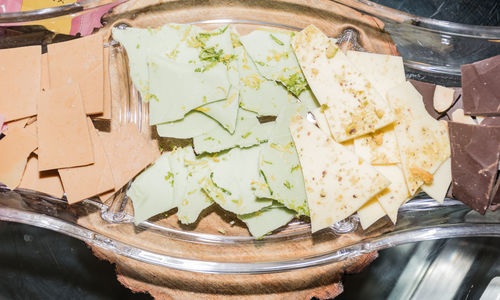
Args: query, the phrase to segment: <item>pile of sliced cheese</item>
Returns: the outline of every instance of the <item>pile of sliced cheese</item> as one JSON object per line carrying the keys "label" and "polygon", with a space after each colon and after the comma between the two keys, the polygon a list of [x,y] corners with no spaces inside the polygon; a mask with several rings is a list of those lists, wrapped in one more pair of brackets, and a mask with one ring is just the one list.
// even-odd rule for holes
{"label": "pile of sliced cheese", "polygon": [[[136,224],[160,213],[176,208],[178,219],[185,224],[195,223],[204,209],[215,203],[246,223],[253,236],[260,237],[286,224],[295,216],[310,216],[313,232],[330,226],[357,212],[365,229],[386,214],[396,223],[398,208],[422,189],[438,201],[443,200],[451,179],[449,160],[450,152],[446,123],[436,121],[427,114],[420,94],[405,79],[401,57],[349,51],[343,54],[333,41],[312,25],[298,33],[272,29],[259,29],[241,37],[231,26],[209,31],[190,25],[169,24],[157,29],[113,29],[113,38],[125,46],[129,59],[131,77],[143,100],[149,102],[150,125],[155,125],[159,136],[171,138],[192,138],[193,145],[167,152],[134,180],[127,194],[133,200]],[[275,116],[268,122],[259,121],[268,116]]]}
{"label": "pile of sliced cheese", "polygon": [[121,126],[110,132],[99,132],[94,126],[92,120],[100,119],[111,120],[111,89],[108,71],[110,48],[103,48],[103,34],[95,34],[90,36],[59,43],[49,44],[46,53],[42,54],[42,46],[33,46],[0,50],[0,85],[2,92],[0,99],[0,124],[0,142],[0,182],[11,189],[19,188],[37,191],[59,198],[65,194],[70,204],[96,196],[106,200],[152,162],[160,155],[157,144],[142,137],[137,127],[131,124]]}

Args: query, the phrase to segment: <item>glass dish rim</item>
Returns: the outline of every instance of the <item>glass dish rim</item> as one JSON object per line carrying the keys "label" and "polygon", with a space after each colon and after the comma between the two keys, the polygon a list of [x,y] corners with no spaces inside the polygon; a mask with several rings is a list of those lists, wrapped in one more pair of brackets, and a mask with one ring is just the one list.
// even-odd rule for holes
{"label": "glass dish rim", "polygon": [[[423,17],[408,13],[366,0],[329,0],[335,2],[388,21],[405,24],[425,30],[458,36],[487,39],[500,39],[500,26],[490,26],[472,25],[446,21],[425,17]],[[32,21],[50,18],[64,15],[78,13],[101,7],[108,4],[129,1],[127,0],[85,0],[77,2],[55,7],[22,12],[0,13],[0,25],[6,23],[16,23]]]}

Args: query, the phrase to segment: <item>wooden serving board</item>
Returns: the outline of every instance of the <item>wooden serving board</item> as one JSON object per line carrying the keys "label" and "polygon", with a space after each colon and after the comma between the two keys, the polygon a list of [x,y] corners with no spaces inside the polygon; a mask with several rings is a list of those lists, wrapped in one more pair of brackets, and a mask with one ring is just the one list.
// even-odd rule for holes
{"label": "wooden serving board", "polygon": [[[102,30],[108,33],[113,26],[122,23],[143,28],[160,26],[170,22],[183,23],[225,19],[246,20],[236,25],[239,32],[244,35],[262,24],[248,24],[262,21],[297,28],[303,28],[310,24],[314,24],[331,37],[338,37],[347,28],[353,28],[359,43],[364,50],[376,53],[398,55],[397,50],[389,35],[383,31],[384,24],[379,20],[328,0],[305,1],[297,0],[267,1],[224,0],[220,1],[208,0],[190,1],[168,0],[131,0],[115,8],[111,14],[104,18],[106,25]],[[280,273],[253,275],[222,275],[195,273],[175,270],[144,263],[109,252],[100,248],[92,247],[96,256],[116,264],[118,280],[133,291],[147,292],[159,299],[309,299],[314,296],[323,299],[333,298],[342,292],[341,275],[347,272],[359,272],[378,256],[375,252],[333,264],[301,270]],[[110,224],[101,219],[100,212],[94,212],[77,220],[80,225],[118,240],[143,249],[166,255],[202,260],[228,262],[269,261],[293,259],[316,256],[353,244],[362,239],[379,235],[392,229],[388,219],[382,219],[368,231],[364,232],[360,229],[350,234],[336,235],[331,231],[325,231],[313,237],[270,243],[260,242],[219,246],[188,242],[169,238],[154,231],[139,229],[130,224]],[[205,212],[201,220],[192,226],[181,226],[174,215],[161,216],[153,220],[156,224],[171,228],[220,235],[222,231],[228,236],[248,236],[247,228],[233,216],[214,207]],[[122,98],[129,97],[127,84],[120,80],[128,70],[121,62],[124,55],[123,51],[112,54],[110,67],[113,103],[123,103]],[[113,124],[123,122],[123,109],[117,104],[113,109]],[[154,137],[146,121],[142,121],[144,135]],[[133,210],[129,203],[125,210],[132,214]],[[228,221],[236,221],[232,226]],[[219,26],[213,24],[205,26]]]}

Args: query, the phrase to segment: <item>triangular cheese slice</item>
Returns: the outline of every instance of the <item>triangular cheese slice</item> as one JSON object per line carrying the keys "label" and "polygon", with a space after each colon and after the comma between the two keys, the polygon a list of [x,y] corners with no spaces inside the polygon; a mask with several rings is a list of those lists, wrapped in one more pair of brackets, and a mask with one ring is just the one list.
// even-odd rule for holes
{"label": "triangular cheese slice", "polygon": [[300,65],[310,87],[320,104],[324,107],[331,132],[337,142],[342,142],[372,132],[393,122],[394,116],[389,106],[385,100],[375,89],[368,80],[330,40],[327,36],[314,26],[310,25],[292,38],[292,45]]}
{"label": "triangular cheese slice", "polygon": [[414,195],[422,184],[431,184],[433,181],[433,174],[439,167],[450,155],[450,147],[447,126],[445,121],[437,121],[428,114],[426,110],[421,96],[411,83],[406,82],[388,91],[388,99],[393,109],[397,119],[395,127],[396,138],[398,142],[402,165],[410,195]]}
{"label": "triangular cheese slice", "polygon": [[312,232],[328,227],[346,218],[355,212],[364,204],[374,196],[388,186],[390,182],[368,163],[327,136],[318,128],[304,119],[297,116],[290,126],[290,130],[294,140],[303,172],[311,219]]}

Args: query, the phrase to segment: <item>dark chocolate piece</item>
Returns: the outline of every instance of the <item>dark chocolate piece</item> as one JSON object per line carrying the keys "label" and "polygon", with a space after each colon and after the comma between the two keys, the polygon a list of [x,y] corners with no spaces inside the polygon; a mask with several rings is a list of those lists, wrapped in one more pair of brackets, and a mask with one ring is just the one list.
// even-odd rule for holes
{"label": "dark chocolate piece", "polygon": [[462,93],[464,110],[465,114],[474,115],[496,115],[500,116],[500,86],[499,82],[500,76],[500,55],[471,64],[463,65],[461,67],[463,95]]}
{"label": "dark chocolate piece", "polygon": [[433,99],[436,86],[435,84],[418,81],[410,79],[410,82],[417,90],[422,96],[425,107],[427,111],[433,118],[438,119],[445,113],[438,113],[434,108]]}
{"label": "dark chocolate piece", "polygon": [[499,126],[500,126],[500,117],[485,117],[480,124],[482,125]]}
{"label": "dark chocolate piece", "polygon": [[[493,210],[500,206],[500,184],[499,175],[497,172],[497,176],[496,183],[493,189],[491,197],[491,202],[490,206],[495,206],[495,208]],[[499,172],[500,174],[500,171]]]}
{"label": "dark chocolate piece", "polygon": [[480,213],[484,214],[490,203],[492,193],[498,168],[500,148],[500,127],[488,126],[472,125],[453,122],[448,122],[450,138],[452,165],[452,187],[454,197]]}
{"label": "dark chocolate piece", "polygon": [[459,97],[457,101],[455,103],[446,113],[450,121],[451,119],[452,121],[452,116],[453,112],[454,112],[458,109],[463,109],[463,106],[462,97]]}

